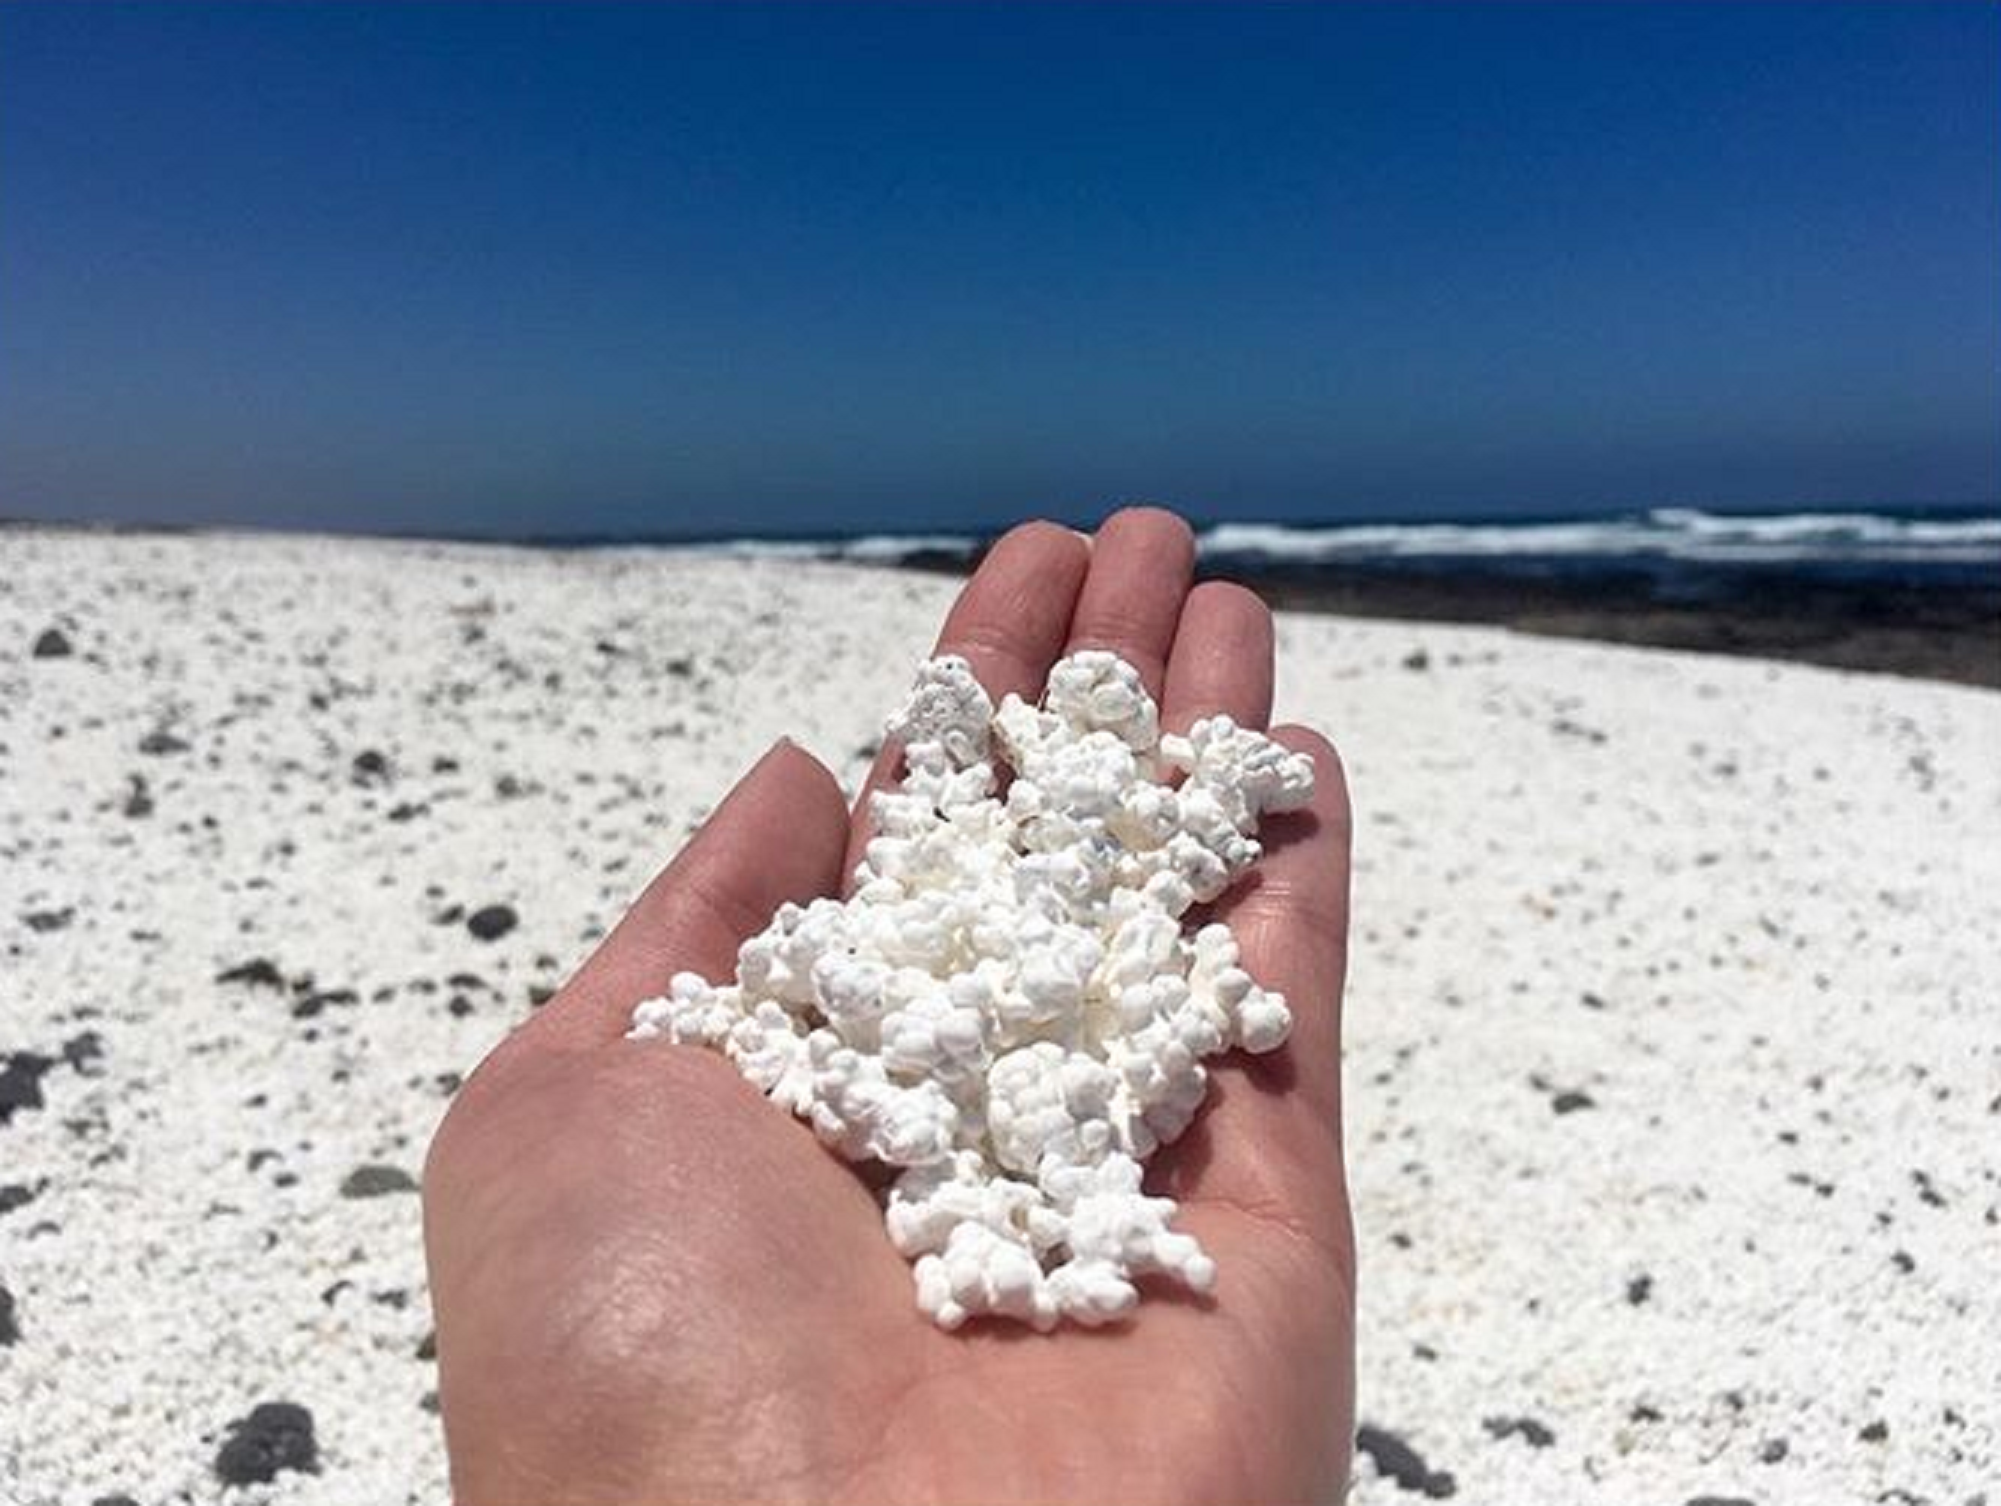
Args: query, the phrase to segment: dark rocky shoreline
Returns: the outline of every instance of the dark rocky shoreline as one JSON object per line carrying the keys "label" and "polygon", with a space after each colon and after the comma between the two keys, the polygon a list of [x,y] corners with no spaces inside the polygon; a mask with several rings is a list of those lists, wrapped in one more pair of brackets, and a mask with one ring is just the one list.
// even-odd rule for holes
{"label": "dark rocky shoreline", "polygon": [[[1810,663],[1838,668],[2001,688],[2001,576],[1986,584],[1804,578],[1786,571],[1745,568],[1713,576],[1697,596],[1647,571],[1586,576],[1490,568],[1404,565],[1377,567],[1315,565],[1253,572],[1204,570],[1200,573],[1243,579],[1279,609],[1369,618],[1501,626],[1531,634]],[[965,559],[941,553],[916,555],[904,562],[909,568],[963,575],[972,567]]]}
{"label": "dark rocky shoreline", "polygon": [[1485,572],[1322,570],[1310,574],[1274,574],[1252,581],[1276,607],[1369,617],[1501,625],[1523,632],[1683,650],[1771,658],[2001,689],[2001,579],[1990,586],[1924,585],[1806,581],[1778,572],[1743,572],[1727,589],[1693,601],[1664,595],[1646,575],[1592,579],[1526,578]]}

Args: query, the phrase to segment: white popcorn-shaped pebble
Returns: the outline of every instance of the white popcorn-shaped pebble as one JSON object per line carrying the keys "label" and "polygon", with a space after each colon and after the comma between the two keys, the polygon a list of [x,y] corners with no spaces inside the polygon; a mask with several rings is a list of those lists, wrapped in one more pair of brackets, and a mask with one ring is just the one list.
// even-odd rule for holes
{"label": "white popcorn-shaped pebble", "polygon": [[[1056,664],[1039,707],[1010,694],[995,708],[962,658],[930,660],[886,732],[903,745],[902,781],[874,795],[875,827],[849,899],[785,905],[739,951],[736,980],[721,985],[684,972],[633,1011],[630,1037],[715,1049],[844,1157],[900,1167],[884,1198],[886,1233],[913,1265],[918,1308],[947,1330],[984,1315],[1048,1329],[1065,1320],[1093,1326],[1125,1319],[1139,1301],[1138,1279],[1154,1275],[1208,1291],[1216,1268],[1192,1237],[1173,1229],[1174,1201],[1142,1192],[1143,1160],[1192,1124],[1208,1088],[1204,1059],[1232,1048],[1266,1052],[1283,1044],[1292,1021],[1284,999],[1250,978],[1228,926],[1212,923],[1185,935],[1180,918],[1194,904],[1216,899],[1259,858],[1258,817],[1303,806],[1313,793],[1313,761],[1219,715],[1167,737],[1137,671],[1114,654],[1088,649]],[[992,755],[1014,775],[1003,796]]]}

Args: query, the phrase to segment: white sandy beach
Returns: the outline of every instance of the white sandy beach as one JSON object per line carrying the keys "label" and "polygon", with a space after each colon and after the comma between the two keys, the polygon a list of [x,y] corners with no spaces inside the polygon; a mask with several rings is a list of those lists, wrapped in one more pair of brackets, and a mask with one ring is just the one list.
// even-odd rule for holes
{"label": "white sandy beach", "polygon": [[[417,1197],[382,1167],[415,1176],[453,1084],[573,965],[751,759],[787,732],[855,784],[956,583],[849,565],[255,537],[0,533],[0,1493],[7,1502],[443,1502]],[[1353,1499],[1375,1506],[1448,1495],[1480,1503],[2001,1502],[2001,695],[1945,685],[1428,626],[1287,615],[1280,623],[1279,713],[1320,725],[1344,748],[1358,814],[1347,1063],[1349,1152],[1361,1251],[1360,1418],[1416,1453],[1397,1482],[1360,1454]],[[274,1400],[310,1410],[319,1468],[225,1491],[214,1466],[229,1423]],[[482,940],[466,917],[507,905],[518,923]]]}

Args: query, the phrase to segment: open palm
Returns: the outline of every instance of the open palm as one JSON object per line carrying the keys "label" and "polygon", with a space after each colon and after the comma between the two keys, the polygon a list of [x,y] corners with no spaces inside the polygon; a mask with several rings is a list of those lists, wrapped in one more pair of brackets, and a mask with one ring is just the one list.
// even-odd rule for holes
{"label": "open palm", "polygon": [[[1340,1136],[1339,1017],[1347,931],[1348,809],[1337,755],[1315,733],[1284,727],[1275,736],[1316,756],[1320,789],[1312,808],[1266,824],[1267,859],[1218,909],[1240,935],[1247,969],[1291,1001],[1296,1027],[1282,1052],[1213,1063],[1211,1097],[1195,1127],[1151,1163],[1147,1187],[1181,1200],[1180,1226],[1201,1239],[1220,1269],[1213,1295],[1156,1290],[1121,1327],[1042,1334],[985,1321],[948,1335],[924,1319],[868,1184],[709,1052],[621,1040],[631,1006],[681,969],[728,977],[738,944],[782,902],[837,892],[865,837],[828,771],[787,743],[756,765],[565,990],[490,1056],[462,1091],[433,1144],[425,1182],[426,1230],[453,1484],[460,1502],[1294,1502],[1336,1497],[1345,1483],[1352,1407],[1352,1255]],[[1020,527],[997,544],[948,616],[938,650],[965,655],[991,694],[1037,693],[1053,660],[1077,646],[1110,647],[1139,668],[1175,730],[1218,710],[1260,727],[1269,716],[1274,661],[1270,615],[1251,593],[1219,583],[1189,589],[1193,543],[1172,515],[1138,509],[1113,516],[1091,542],[1050,524]]]}

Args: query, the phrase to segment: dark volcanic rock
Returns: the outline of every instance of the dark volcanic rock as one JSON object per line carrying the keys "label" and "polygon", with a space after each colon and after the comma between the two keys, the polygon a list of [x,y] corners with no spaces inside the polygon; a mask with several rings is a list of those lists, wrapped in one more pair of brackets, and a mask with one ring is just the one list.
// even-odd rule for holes
{"label": "dark volcanic rock", "polygon": [[59,910],[33,911],[26,913],[21,917],[30,930],[40,933],[46,933],[66,928],[74,918],[74,907],[65,907]]}
{"label": "dark volcanic rock", "polygon": [[352,1007],[358,1003],[358,994],[354,989],[344,989],[317,990],[296,999],[291,1006],[291,1014],[296,1018],[311,1018],[320,1014],[328,1007]]}
{"label": "dark volcanic rock", "polygon": [[86,1030],[65,1041],[60,1049],[64,1060],[72,1070],[83,1076],[94,1076],[96,1067],[103,1060],[104,1050],[102,1037],[94,1030]]}
{"label": "dark volcanic rock", "polygon": [[0,1184],[0,1217],[26,1205],[38,1195],[39,1188],[32,1188],[22,1183]]}
{"label": "dark volcanic rock", "polygon": [[1581,1090],[1566,1090],[1555,1095],[1551,1101],[1552,1110],[1558,1115],[1565,1115],[1582,1110],[1596,1107],[1595,1100],[1587,1093]]}
{"label": "dark volcanic rock", "polygon": [[1391,1479],[1402,1489],[1433,1498],[1447,1498],[1456,1494],[1456,1479],[1450,1472],[1432,1470],[1425,1461],[1409,1444],[1393,1433],[1364,1423],[1357,1431],[1356,1447],[1371,1458],[1380,1473]]}
{"label": "dark volcanic rock", "polygon": [[1648,1301],[1653,1289],[1653,1277],[1645,1272],[1630,1277],[1626,1285],[1626,1299],[1630,1305],[1638,1306]]}
{"label": "dark volcanic rock", "polygon": [[1725,1497],[1706,1495],[1690,1498],[1684,1506],[1757,1506],[1750,1498],[1737,1497]]}
{"label": "dark volcanic rock", "polygon": [[468,930],[474,937],[483,941],[495,940],[513,930],[518,922],[518,917],[513,907],[503,904],[484,906],[467,917],[465,922]]}
{"label": "dark volcanic rock", "polygon": [[20,1339],[21,1335],[15,1316],[15,1305],[13,1295],[4,1284],[0,1284],[0,1347],[12,1346]]}
{"label": "dark volcanic rock", "polygon": [[229,1423],[229,1434],[215,1458],[214,1471],[225,1484],[269,1483],[282,1470],[318,1472],[318,1455],[312,1415],[305,1407],[289,1402],[269,1402],[256,1405],[247,1417]]}
{"label": "dark volcanic rock", "polygon": [[1499,1441],[1518,1436],[1533,1448],[1547,1448],[1556,1441],[1552,1430],[1538,1420],[1527,1417],[1491,1417],[1484,1420],[1483,1427],[1491,1437]]}
{"label": "dark volcanic rock", "polygon": [[8,1123],[17,1110],[43,1108],[44,1101],[40,1088],[40,1080],[55,1064],[55,1059],[30,1051],[8,1053],[0,1070],[0,1126]]}
{"label": "dark volcanic rock", "polygon": [[190,744],[166,729],[157,729],[144,737],[138,745],[138,752],[150,756],[162,756],[184,753],[190,750]]}
{"label": "dark volcanic rock", "polygon": [[418,1190],[418,1183],[400,1168],[383,1164],[366,1164],[351,1171],[341,1184],[340,1191],[343,1196],[351,1198],[366,1198],[402,1192],[414,1192]]}
{"label": "dark volcanic rock", "polygon": [[251,986],[266,987],[282,990],[287,986],[285,977],[269,958],[257,957],[227,969],[217,975],[217,983],[243,983]]}
{"label": "dark volcanic rock", "polygon": [[73,652],[72,643],[59,628],[51,627],[46,629],[36,638],[32,647],[32,656],[37,659],[48,659],[70,657]]}
{"label": "dark volcanic rock", "polygon": [[375,749],[366,749],[352,759],[351,772],[355,783],[363,785],[385,783],[391,776],[391,767],[387,756]]}

